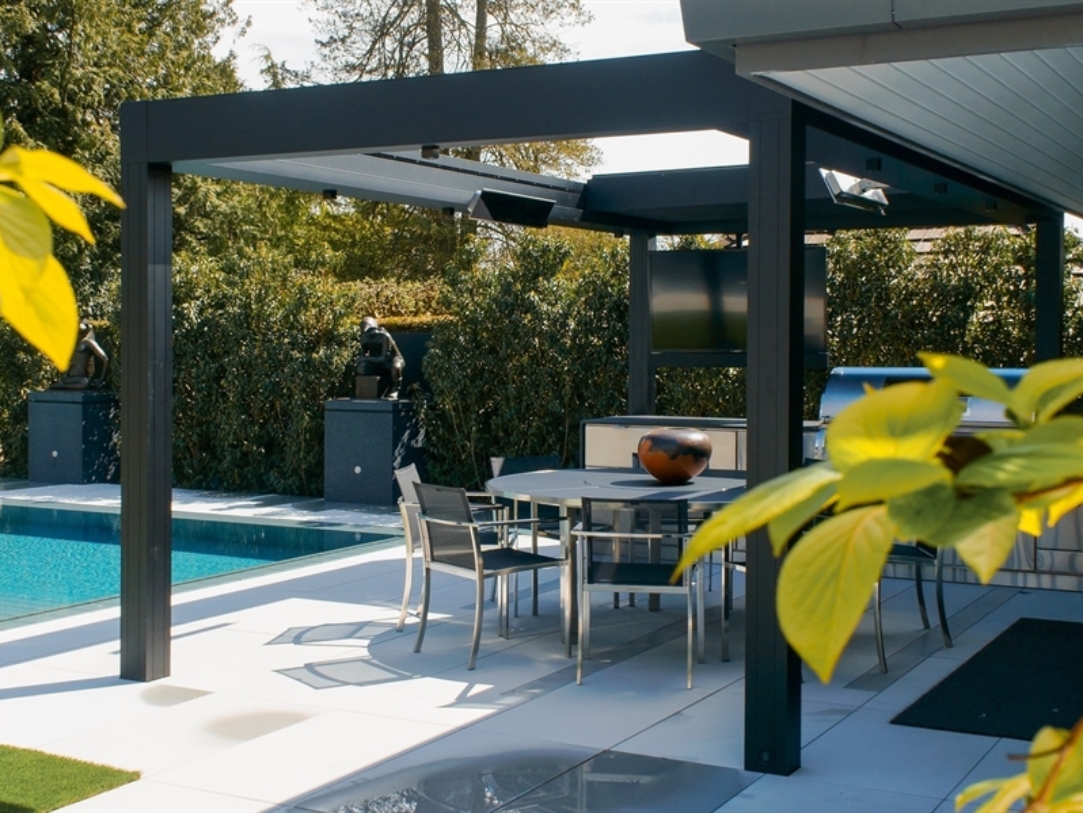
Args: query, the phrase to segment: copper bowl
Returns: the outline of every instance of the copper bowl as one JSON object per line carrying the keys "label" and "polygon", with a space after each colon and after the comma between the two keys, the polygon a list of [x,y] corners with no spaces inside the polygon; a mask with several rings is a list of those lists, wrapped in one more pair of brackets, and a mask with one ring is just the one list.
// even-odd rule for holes
{"label": "copper bowl", "polygon": [[651,431],[642,436],[638,444],[637,454],[641,466],[664,485],[675,485],[687,482],[707,469],[712,451],[710,439],[704,432],[694,429],[672,428],[659,428]]}

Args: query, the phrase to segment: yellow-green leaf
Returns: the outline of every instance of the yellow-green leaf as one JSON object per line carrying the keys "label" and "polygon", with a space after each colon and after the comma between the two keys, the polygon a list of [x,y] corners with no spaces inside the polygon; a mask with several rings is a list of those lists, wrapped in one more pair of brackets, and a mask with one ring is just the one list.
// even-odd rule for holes
{"label": "yellow-green leaf", "polygon": [[824,682],[830,681],[836,664],[867,606],[895,537],[895,525],[888,516],[885,505],[857,509],[834,517],[813,527],[786,556],[779,574],[777,604],[780,627],[788,642]]}
{"label": "yellow-green leaf", "polygon": [[1006,383],[984,366],[972,360],[953,355],[929,353],[918,353],[919,358],[934,377],[951,383],[959,392],[1007,405],[1010,397],[1010,390]]}
{"label": "yellow-green leaf", "polygon": [[956,477],[957,486],[967,489],[981,488],[992,489],[1004,489],[1019,494],[1038,491],[1056,486],[1068,481],[1083,478],[1083,447],[1057,443],[1046,443],[1038,444],[1022,443],[1016,446],[981,457],[963,468]]}
{"label": "yellow-green leaf", "polygon": [[1083,446],[1083,416],[1075,415],[1061,415],[1053,418],[1047,422],[1034,426],[1023,434],[1019,442],[1029,445],[1038,445],[1050,443],[1058,443]]}
{"label": "yellow-green leaf", "polygon": [[1057,762],[1061,749],[1067,741],[1070,735],[1070,731],[1050,726],[1042,727],[1032,740],[1027,763],[1027,767],[1030,781],[1035,793],[1040,792],[1045,786]]}
{"label": "yellow-green leaf", "polygon": [[1043,532],[1042,521],[1045,509],[1021,507],[1018,526],[1018,530],[1033,536],[1038,536]]}
{"label": "yellow-green leaf", "polygon": [[1057,500],[1048,506],[1048,523],[1049,527],[1053,527],[1069,512],[1083,504],[1083,486],[1076,486],[1070,489]]}
{"label": "yellow-green leaf", "polygon": [[1013,496],[1007,491],[987,490],[966,498],[953,500],[950,512],[939,525],[927,532],[920,540],[936,546],[951,546],[979,531],[982,527],[990,523],[1010,520],[1014,527],[1018,522],[1018,511]]}
{"label": "yellow-green leaf", "polygon": [[953,488],[943,483],[938,483],[919,491],[893,498],[887,502],[889,514],[898,527],[898,536],[903,539],[926,540],[952,513],[955,507],[956,498]]}
{"label": "yellow-green leaf", "polygon": [[806,500],[768,522],[768,529],[774,553],[778,557],[795,533],[833,503],[837,485],[834,480],[825,483]]}
{"label": "yellow-green leaf", "polygon": [[[75,298],[67,275],[55,258],[49,255],[45,261],[43,270],[36,280],[27,280],[23,274],[0,273],[0,315],[31,344],[43,353],[60,369],[67,369],[76,341],[79,321]],[[0,256],[1,266],[4,258]]]}
{"label": "yellow-green leaf", "polygon": [[1030,791],[1030,781],[1028,775],[1024,773],[1012,777],[987,780],[970,785],[957,795],[954,801],[954,808],[957,813],[970,803],[984,796],[992,794],[992,797],[980,806],[974,813],[1008,813],[1014,803],[1026,797]]}
{"label": "yellow-green leaf", "polygon": [[27,150],[17,146],[11,146],[0,155],[0,180],[12,181],[21,185],[26,181],[39,181],[71,192],[92,194],[118,207],[124,208],[123,200],[106,184],[72,160],[48,150]]}
{"label": "yellow-green leaf", "polygon": [[1083,793],[1083,738],[1071,739],[1071,732],[1053,727],[1043,727],[1032,742],[1028,767],[1035,794],[1047,802],[1055,804],[1067,801]]}
{"label": "yellow-green leaf", "polygon": [[960,557],[978,576],[982,584],[987,584],[1003,564],[1014,548],[1017,534],[1017,517],[1009,515],[980,525],[955,543],[955,549]]}
{"label": "yellow-green leaf", "polygon": [[713,550],[721,548],[807,501],[825,485],[838,480],[842,476],[827,463],[818,463],[788,473],[761,484],[747,492],[703,523],[692,538],[674,572],[676,579],[690,565]]}
{"label": "yellow-green leaf", "polygon": [[1043,423],[1048,420],[1058,411],[1083,393],[1083,359],[1060,359],[1036,364],[1028,371],[1011,392],[1010,410],[1022,423]]}
{"label": "yellow-green leaf", "polygon": [[964,409],[953,386],[944,382],[929,383],[909,382],[871,392],[841,411],[826,431],[826,445],[829,459],[838,470],[844,472],[867,460],[883,458],[898,458],[914,460],[930,460],[957,425]]}
{"label": "yellow-green leaf", "polygon": [[847,471],[838,485],[838,499],[837,510],[845,510],[856,505],[880,502],[905,494],[921,490],[938,482],[951,483],[951,474],[946,467],[932,461],[883,458],[860,463]]}
{"label": "yellow-green leaf", "polygon": [[74,200],[51,185],[35,181],[23,180],[20,185],[28,197],[51,219],[58,225],[77,234],[89,243],[95,242],[87,222],[81,210]]}
{"label": "yellow-green leaf", "polygon": [[39,208],[23,195],[6,187],[0,186],[0,242],[7,251],[19,257],[34,261],[34,276],[40,273],[44,259],[52,253],[52,232],[48,221]]}
{"label": "yellow-green leaf", "polygon": [[994,451],[1002,450],[1010,447],[1022,441],[1025,436],[1025,431],[1020,429],[1011,428],[1011,429],[990,430],[976,433],[973,436],[984,442]]}

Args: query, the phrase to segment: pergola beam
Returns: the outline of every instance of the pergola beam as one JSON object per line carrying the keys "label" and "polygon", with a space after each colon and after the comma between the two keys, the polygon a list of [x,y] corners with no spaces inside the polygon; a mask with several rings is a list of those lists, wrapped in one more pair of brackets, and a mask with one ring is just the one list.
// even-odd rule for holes
{"label": "pergola beam", "polygon": [[198,171],[195,165],[216,159],[406,149],[432,144],[444,147],[717,129],[743,136],[747,105],[774,92],[736,76],[733,65],[698,51],[424,77],[149,102],[150,161],[172,161],[177,172]]}

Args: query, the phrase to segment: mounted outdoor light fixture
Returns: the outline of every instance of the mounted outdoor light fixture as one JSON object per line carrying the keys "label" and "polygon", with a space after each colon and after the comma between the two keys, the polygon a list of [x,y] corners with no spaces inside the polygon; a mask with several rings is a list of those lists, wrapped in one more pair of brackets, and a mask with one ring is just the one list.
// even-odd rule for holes
{"label": "mounted outdoor light fixture", "polygon": [[887,185],[865,179],[855,178],[833,171],[820,168],[820,173],[834,203],[886,216],[888,200],[883,190]]}
{"label": "mounted outdoor light fixture", "polygon": [[554,201],[548,199],[484,189],[476,192],[467,207],[468,214],[474,219],[545,228],[548,224],[548,217],[554,206]]}

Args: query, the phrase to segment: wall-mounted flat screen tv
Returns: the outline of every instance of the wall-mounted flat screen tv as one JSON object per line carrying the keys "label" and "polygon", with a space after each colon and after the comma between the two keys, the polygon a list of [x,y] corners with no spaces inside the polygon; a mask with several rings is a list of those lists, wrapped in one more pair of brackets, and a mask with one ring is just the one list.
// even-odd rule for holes
{"label": "wall-mounted flat screen tv", "polygon": [[[715,250],[654,251],[650,253],[650,297],[652,353],[692,353],[745,354],[747,349],[748,295],[748,254],[746,249],[732,250]],[[806,364],[826,365],[826,251],[822,248],[812,247],[805,250],[805,298],[804,337]]]}

